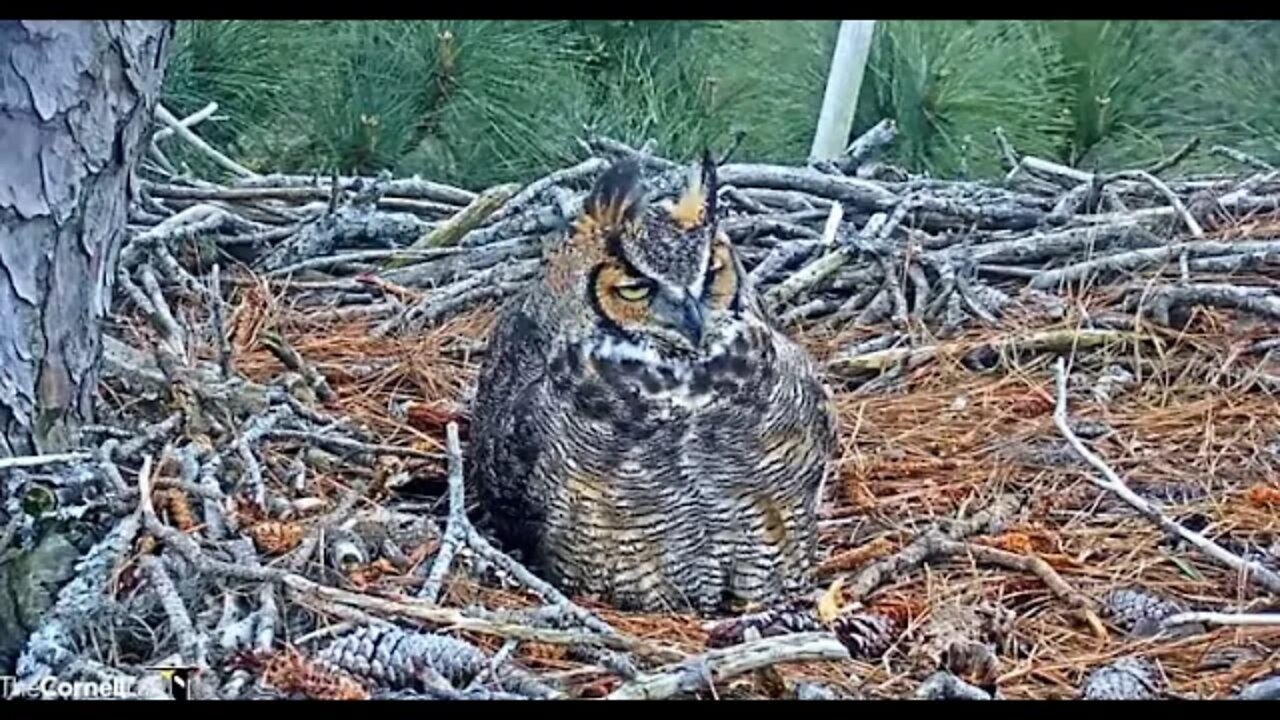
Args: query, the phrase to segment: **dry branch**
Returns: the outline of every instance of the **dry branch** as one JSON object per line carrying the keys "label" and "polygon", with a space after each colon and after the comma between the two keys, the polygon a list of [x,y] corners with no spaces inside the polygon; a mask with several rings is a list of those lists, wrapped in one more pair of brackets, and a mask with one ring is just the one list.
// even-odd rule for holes
{"label": "dry branch", "polygon": [[849,660],[848,650],[830,633],[803,633],[753,641],[724,649],[713,650],[656,673],[644,675],[623,685],[607,697],[614,700],[643,700],[665,699],[693,692],[750,672],[784,663]]}
{"label": "dry branch", "polygon": [[1102,475],[1104,479],[1100,479],[1091,474],[1087,476],[1092,483],[1115,494],[1145,517],[1166,532],[1179,537],[1197,548],[1216,561],[1240,573],[1269,592],[1280,595],[1280,575],[1255,561],[1248,561],[1231,552],[1215,542],[1173,521],[1132,490],[1124,480],[1104,461],[1085,446],[1083,442],[1071,427],[1068,417],[1067,396],[1067,375],[1065,359],[1060,358],[1055,362],[1056,400],[1054,415],[1055,425],[1077,454]]}

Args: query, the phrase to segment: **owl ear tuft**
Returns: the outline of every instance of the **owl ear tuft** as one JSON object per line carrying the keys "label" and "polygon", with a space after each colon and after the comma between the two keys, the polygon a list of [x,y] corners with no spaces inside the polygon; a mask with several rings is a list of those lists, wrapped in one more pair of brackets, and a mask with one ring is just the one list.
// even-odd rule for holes
{"label": "owl ear tuft", "polygon": [[709,221],[714,222],[716,214],[717,179],[715,162],[708,150],[704,149],[701,163],[690,168],[685,189],[678,201],[673,207],[671,214],[673,219],[682,230],[690,230],[700,226]]}
{"label": "owl ear tuft", "polygon": [[610,167],[598,178],[584,202],[583,217],[579,220],[602,231],[607,232],[635,219],[641,210],[643,197],[639,165],[634,159],[628,158],[617,162]]}
{"label": "owl ear tuft", "polygon": [[718,180],[717,163],[709,148],[704,147],[701,170],[701,181],[705,195],[705,205],[706,221],[713,236],[716,231],[718,216],[717,202],[718,198]]}

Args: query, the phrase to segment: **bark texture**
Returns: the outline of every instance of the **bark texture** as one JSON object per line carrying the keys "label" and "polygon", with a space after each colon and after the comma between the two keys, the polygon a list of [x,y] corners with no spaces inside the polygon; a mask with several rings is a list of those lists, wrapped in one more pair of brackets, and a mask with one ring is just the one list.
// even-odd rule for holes
{"label": "bark texture", "polygon": [[172,21],[0,21],[0,225],[0,457],[56,451],[73,442],[77,427],[92,418],[101,349],[101,321],[110,304],[115,266],[124,236],[133,170],[145,146],[144,140],[160,90],[174,25]]}

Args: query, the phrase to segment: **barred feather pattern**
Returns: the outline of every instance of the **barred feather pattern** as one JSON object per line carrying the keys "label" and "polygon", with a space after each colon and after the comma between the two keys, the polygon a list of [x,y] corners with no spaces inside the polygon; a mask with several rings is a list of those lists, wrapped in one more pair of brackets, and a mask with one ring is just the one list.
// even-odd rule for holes
{"label": "barred feather pattern", "polygon": [[811,357],[782,333],[757,296],[726,235],[716,233],[713,166],[688,189],[676,209],[645,203],[635,164],[622,163],[599,178],[571,235],[548,253],[541,277],[503,309],[477,382],[472,415],[470,477],[501,541],[565,593],[592,596],[621,609],[710,613],[747,604],[767,604],[807,584],[814,557],[817,493],[836,449],[834,403]]}
{"label": "barred feather pattern", "polygon": [[1159,671],[1150,661],[1140,658],[1123,658],[1096,670],[1087,678],[1082,691],[1082,698],[1088,700],[1143,700],[1156,699],[1163,691],[1163,678]]}
{"label": "barred feather pattern", "polygon": [[[602,357],[608,350],[570,344],[548,361],[546,374],[500,397],[498,375],[518,372],[525,359],[502,360],[481,377],[476,409],[480,417],[475,469],[484,479],[482,494],[504,539],[522,548],[563,590],[596,596],[626,609],[717,611],[729,601],[759,604],[803,584],[812,563],[816,531],[816,493],[834,444],[834,423],[827,396],[806,356],[778,332],[762,324],[747,327],[738,339],[690,373],[706,372],[686,382],[708,386],[706,405],[695,410],[684,404],[688,386],[662,387],[672,373]],[[546,335],[532,330],[533,321],[518,315],[503,328],[498,347],[536,347]]]}
{"label": "barred feather pattern", "polygon": [[[631,374],[622,364],[594,363],[588,348],[567,346],[548,374],[488,411],[512,417],[505,433],[490,432],[477,447],[477,466],[490,480],[489,504],[506,537],[530,548],[533,561],[566,591],[593,594],[625,609],[715,611],[729,595],[741,602],[766,602],[801,583],[812,559],[817,523],[815,496],[833,440],[833,420],[823,413],[827,398],[794,345],[761,327],[740,351],[753,359],[754,374],[736,384],[724,380],[721,393],[698,412],[647,394],[648,377],[610,377]],[[733,363],[713,356],[706,365]]]}
{"label": "barred feather pattern", "polygon": [[[490,659],[482,650],[462,640],[439,635],[405,631],[392,627],[362,627],[333,641],[319,653],[318,658],[354,675],[371,680],[393,689],[413,689],[431,687],[430,678],[439,675],[455,687],[464,686],[490,670]],[[528,697],[552,697],[556,692],[524,670],[505,662],[494,669],[495,678],[502,690]]]}

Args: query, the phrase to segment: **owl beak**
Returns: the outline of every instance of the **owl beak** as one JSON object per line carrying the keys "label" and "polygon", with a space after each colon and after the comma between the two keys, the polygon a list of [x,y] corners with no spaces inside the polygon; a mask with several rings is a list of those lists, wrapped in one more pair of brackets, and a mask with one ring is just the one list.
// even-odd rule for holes
{"label": "owl beak", "polygon": [[704,329],[705,318],[702,306],[693,295],[686,295],[682,304],[682,308],[680,328],[682,335],[689,340],[694,349],[700,347]]}
{"label": "owl beak", "polygon": [[684,340],[688,350],[696,350],[701,344],[704,330],[705,316],[703,308],[695,296],[685,293],[678,297],[673,294],[664,293],[660,297],[659,305],[656,309],[659,316],[663,318],[664,324]]}

